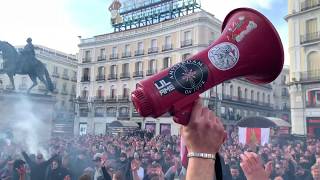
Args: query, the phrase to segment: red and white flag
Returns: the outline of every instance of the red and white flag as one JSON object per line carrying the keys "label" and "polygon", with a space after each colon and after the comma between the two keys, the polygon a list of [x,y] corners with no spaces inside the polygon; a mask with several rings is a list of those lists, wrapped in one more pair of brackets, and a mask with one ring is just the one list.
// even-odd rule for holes
{"label": "red and white flag", "polygon": [[239,133],[238,131],[239,139],[239,143],[246,144],[257,144],[264,145],[268,143],[269,143],[270,132],[270,128],[253,128],[239,127]]}

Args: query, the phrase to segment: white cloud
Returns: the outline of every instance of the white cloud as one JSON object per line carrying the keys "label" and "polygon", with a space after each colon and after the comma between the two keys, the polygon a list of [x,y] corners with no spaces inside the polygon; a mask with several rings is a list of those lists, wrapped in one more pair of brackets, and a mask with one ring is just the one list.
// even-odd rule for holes
{"label": "white cloud", "polygon": [[22,45],[26,43],[25,41],[27,37],[33,37],[33,44],[39,44],[65,52],[70,53],[76,53],[78,50],[77,45],[79,42],[77,35],[83,34],[83,30],[77,27],[69,18],[68,13],[64,9],[64,5],[65,1],[61,0],[29,0],[27,1],[13,0],[1,2],[0,11],[1,20],[0,25],[0,40],[4,40],[14,45]]}

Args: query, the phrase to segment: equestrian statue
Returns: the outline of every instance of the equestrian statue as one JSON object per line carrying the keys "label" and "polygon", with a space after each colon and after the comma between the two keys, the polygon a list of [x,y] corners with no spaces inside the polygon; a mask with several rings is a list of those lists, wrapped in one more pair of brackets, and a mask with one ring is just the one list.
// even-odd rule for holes
{"label": "equestrian statue", "polygon": [[0,52],[2,52],[3,64],[3,69],[0,70],[0,74],[7,74],[10,80],[13,90],[15,90],[15,86],[13,77],[17,74],[24,75],[28,75],[34,84],[29,88],[27,92],[30,93],[31,89],[37,85],[37,78],[46,86],[47,91],[53,92],[54,87],[47,69],[42,62],[38,60],[35,56],[35,52],[34,47],[32,43],[32,38],[27,38],[27,44],[24,48],[22,52],[18,53],[15,47],[5,41],[0,41]]}

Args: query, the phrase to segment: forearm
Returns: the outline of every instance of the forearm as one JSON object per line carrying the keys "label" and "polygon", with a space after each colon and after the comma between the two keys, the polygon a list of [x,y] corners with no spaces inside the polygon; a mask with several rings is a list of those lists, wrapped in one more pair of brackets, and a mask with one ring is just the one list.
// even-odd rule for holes
{"label": "forearm", "polygon": [[132,171],[133,179],[134,180],[140,180],[139,176],[138,175],[137,171]]}
{"label": "forearm", "polygon": [[215,175],[214,168],[214,160],[210,159],[192,158],[190,158],[189,161],[187,171],[186,180],[194,180],[198,179],[205,180],[210,180],[215,179],[214,176]]}

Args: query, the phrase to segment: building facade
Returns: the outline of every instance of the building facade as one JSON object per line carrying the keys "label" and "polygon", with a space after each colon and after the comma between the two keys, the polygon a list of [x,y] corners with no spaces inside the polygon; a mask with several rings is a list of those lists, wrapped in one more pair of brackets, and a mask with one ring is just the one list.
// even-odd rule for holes
{"label": "building facade", "polygon": [[153,25],[130,30],[101,35],[88,39],[82,39],[80,45],[78,77],[77,97],[78,97],[75,133],[78,134],[80,127],[85,127],[89,132],[97,134],[106,132],[106,124],[116,120],[132,120],[138,123],[143,128],[154,129],[156,133],[169,131],[174,134],[178,134],[178,129],[169,115],[165,115],[157,119],[149,118],[141,118],[135,110],[130,99],[130,94],[135,88],[137,82],[162,70],[173,65],[206,48],[208,44],[218,37],[220,33],[221,22],[208,13],[201,11],[189,15]]}
{"label": "building facade", "polygon": [[296,134],[308,135],[320,137],[320,47],[320,35],[319,31],[320,19],[320,1],[314,0],[289,0],[288,15],[284,18],[287,20],[289,29],[289,41],[290,65],[290,92],[292,119],[292,131]]}
{"label": "building facade", "polygon": [[[52,96],[54,96],[56,101],[54,108],[53,128],[53,134],[58,133],[56,134],[62,133],[73,134],[74,104],[73,98],[74,100],[76,96],[77,66],[77,59],[75,55],[68,54],[52,49],[39,45],[34,45],[38,48],[35,49],[36,57],[39,60],[44,63],[48,71],[51,76],[51,79],[55,88]],[[16,88],[15,92],[22,93],[26,93],[28,89],[33,83],[27,75],[17,75],[14,77]],[[0,89],[3,93],[10,92],[12,87],[11,86],[9,79],[6,74],[0,74]],[[45,85],[38,80],[38,85],[30,92],[33,94],[43,94],[47,91]],[[3,59],[0,55],[0,67],[2,68]],[[17,50],[19,51],[24,47],[20,46],[16,46]]]}
{"label": "building facade", "polygon": [[276,80],[269,84],[261,85],[251,83],[243,78],[234,79],[223,83],[210,90],[204,94],[203,99],[207,102],[210,109],[215,110],[224,122],[224,124],[228,124],[232,125],[242,118],[251,116],[277,117],[289,122],[290,122],[290,103],[288,89],[286,82],[289,76],[289,68],[285,66],[281,73]]}
{"label": "building facade", "polygon": [[[113,22],[120,21],[115,27],[115,32],[82,39],[79,45],[79,61],[77,91],[76,112],[74,131],[76,135],[88,133],[97,134],[105,134],[110,123],[117,121],[135,122],[143,129],[151,129],[157,134],[179,134],[179,125],[175,124],[168,113],[156,119],[150,117],[142,118],[136,111],[130,99],[130,93],[136,88],[136,83],[191,56],[204,49],[213,41],[219,37],[222,23],[211,14],[201,10],[152,24],[141,25],[131,21],[127,24],[122,20],[128,17],[121,18],[117,17]],[[289,102],[288,94],[282,96],[281,92],[274,92],[274,89],[285,86],[281,78],[289,76],[287,68],[273,84],[259,85],[252,84],[244,79],[237,79],[225,82],[206,92],[201,95],[205,103],[211,109],[216,111],[226,124],[234,124],[242,117],[253,115],[283,117],[288,120],[290,119]],[[284,107],[282,101],[286,102]],[[275,102],[281,104],[276,106]],[[130,29],[130,25],[135,27]]]}

